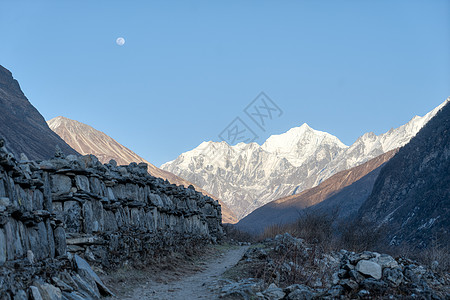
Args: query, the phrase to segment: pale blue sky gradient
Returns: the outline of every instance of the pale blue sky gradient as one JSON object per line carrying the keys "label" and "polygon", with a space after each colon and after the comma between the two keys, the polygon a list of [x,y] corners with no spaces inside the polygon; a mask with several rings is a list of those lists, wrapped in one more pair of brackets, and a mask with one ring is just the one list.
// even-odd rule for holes
{"label": "pale blue sky gradient", "polygon": [[[48,119],[61,115],[84,122],[104,132],[158,166],[206,140],[220,140],[217,136],[237,115],[246,120],[243,110],[261,91],[266,92],[284,111],[283,116],[269,125],[266,132],[258,131],[260,144],[271,134],[278,134],[306,122],[312,127],[335,135],[348,145],[365,132],[372,131],[378,134],[405,123],[415,115],[423,115],[444,101],[450,94],[450,1],[166,1],[14,1],[0,0],[0,64],[11,70],[32,104]],[[115,45],[115,39],[122,35],[127,42],[122,47]]]}

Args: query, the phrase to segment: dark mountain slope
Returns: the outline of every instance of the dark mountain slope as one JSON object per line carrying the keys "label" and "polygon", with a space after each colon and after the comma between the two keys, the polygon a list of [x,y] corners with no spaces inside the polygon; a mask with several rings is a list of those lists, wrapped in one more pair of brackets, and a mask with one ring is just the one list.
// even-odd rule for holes
{"label": "dark mountain slope", "polygon": [[0,137],[5,139],[7,149],[11,152],[18,158],[21,153],[25,153],[29,159],[34,159],[38,160],[53,157],[57,144],[65,154],[78,154],[55,133],[50,129],[42,116],[35,107],[32,106],[20,88],[19,83],[12,76],[11,72],[0,65]]}
{"label": "dark mountain slope", "polygon": [[[243,219],[236,225],[238,229],[253,233],[261,233],[268,226],[275,224],[284,224],[294,222],[301,216],[301,212],[307,208],[322,202],[329,198],[334,197],[329,204],[325,204],[325,208],[331,211],[340,208],[345,211],[347,205],[355,213],[361,204],[369,195],[376,178],[377,173],[372,174],[363,180],[361,179],[379,167],[394,156],[397,150],[392,150],[373,159],[361,165],[348,170],[339,172],[323,182],[318,186],[307,190],[295,195],[288,196],[271,202],[257,209]],[[340,191],[343,191],[343,196],[339,196]],[[344,215],[346,214],[343,210],[340,214]],[[350,194],[353,198],[347,199]],[[344,190],[347,186],[348,190]],[[355,183],[360,180],[358,184]]]}
{"label": "dark mountain slope", "polygon": [[374,223],[378,226],[384,225],[388,241],[391,245],[406,244],[416,246],[427,246],[434,239],[445,245],[449,245],[450,215],[450,107],[448,103],[420,130],[416,136],[395,155],[382,169],[376,181],[372,193],[368,199],[361,207],[358,214],[360,219]]}

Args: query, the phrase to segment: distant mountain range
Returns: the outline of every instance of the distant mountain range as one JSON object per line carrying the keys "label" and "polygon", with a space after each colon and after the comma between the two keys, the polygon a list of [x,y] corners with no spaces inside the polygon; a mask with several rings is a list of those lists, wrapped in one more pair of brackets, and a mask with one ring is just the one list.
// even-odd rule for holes
{"label": "distant mountain range", "polygon": [[342,171],[325,180],[317,186],[309,189],[297,194],[284,197],[268,203],[257,209],[239,221],[236,225],[238,229],[254,234],[261,234],[267,226],[292,223],[306,214],[315,214],[321,216],[331,216],[337,223],[345,219],[347,221],[355,217],[358,210],[371,193],[373,186],[382,166],[394,156],[398,149],[394,149],[354,168]]}
{"label": "distant mountain range", "polygon": [[23,152],[29,159],[36,160],[47,159],[54,156],[56,146],[58,146],[67,154],[77,154],[77,152],[66,143],[56,134],[50,129],[42,116],[38,111],[28,100],[22,91],[17,80],[14,79],[11,72],[0,65],[0,138],[5,139],[7,149],[14,154],[18,160]]}
{"label": "distant mountain range", "polygon": [[423,117],[415,116],[407,124],[377,136],[373,133],[367,133],[358,138],[352,146],[346,146],[336,137],[330,134],[312,129],[307,124],[291,129],[283,134],[270,136],[263,145],[242,143],[232,146],[224,142],[204,142],[194,149],[182,154],[174,160],[163,164],[161,168],[186,179],[222,199],[237,215],[241,219],[256,209],[271,201],[290,195],[296,194],[318,185],[325,180],[338,172],[349,169],[362,164],[382,154],[405,145],[436,113],[443,106],[445,102]]}
{"label": "distant mountain range", "polygon": [[[148,171],[151,175],[165,179],[171,183],[188,187],[191,183],[167,171],[158,168],[118,142],[104,133],[95,129],[92,127],[78,121],[59,116],[48,121],[49,127],[65,141],[75,149],[82,155],[91,154],[95,155],[103,163],[107,163],[113,158],[118,164],[127,165],[132,162],[145,162],[148,166]],[[237,219],[233,212],[224,204],[220,201],[222,208],[222,218],[224,223],[236,223]],[[196,190],[216,199],[213,195],[194,185]]]}

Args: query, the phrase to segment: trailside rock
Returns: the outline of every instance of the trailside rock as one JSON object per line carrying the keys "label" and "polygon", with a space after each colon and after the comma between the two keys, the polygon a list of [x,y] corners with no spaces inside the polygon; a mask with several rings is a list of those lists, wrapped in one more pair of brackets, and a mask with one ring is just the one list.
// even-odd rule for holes
{"label": "trailside rock", "polygon": [[283,293],[283,289],[279,288],[276,284],[272,283],[273,284],[270,284],[268,288],[264,291],[262,293],[267,299],[271,299],[276,300],[283,299],[285,296],[286,295],[284,291]]}
{"label": "trailside rock", "polygon": [[[229,270],[231,275],[236,271],[240,274],[248,274],[254,278],[243,279],[239,276],[233,277],[236,281],[229,281],[222,290],[222,295],[234,299],[282,299],[287,300],[306,299],[404,299],[407,294],[409,299],[450,299],[450,275],[436,273],[433,268],[428,268],[406,258],[394,258],[390,255],[367,251],[359,253],[343,250],[336,252],[322,253],[314,249],[314,245],[308,244],[302,240],[283,233],[273,239],[268,239],[248,249],[234,270]],[[281,288],[284,296],[280,292]]]}
{"label": "trailside rock", "polygon": [[361,260],[357,263],[356,268],[356,270],[361,273],[372,277],[376,279],[381,279],[382,275],[382,269],[380,265],[379,264],[372,261],[365,260]]}

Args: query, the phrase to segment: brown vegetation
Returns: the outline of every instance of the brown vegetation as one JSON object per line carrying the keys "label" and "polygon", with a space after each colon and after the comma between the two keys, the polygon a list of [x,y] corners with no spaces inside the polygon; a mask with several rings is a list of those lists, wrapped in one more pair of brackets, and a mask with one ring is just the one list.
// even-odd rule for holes
{"label": "brown vegetation", "polygon": [[257,240],[261,241],[267,238],[273,238],[279,234],[288,233],[295,237],[302,238],[314,248],[316,256],[331,251],[337,251],[344,249],[355,252],[372,251],[389,254],[395,257],[406,257],[416,260],[420,263],[427,266],[440,273],[450,272],[450,249],[449,245],[440,243],[438,238],[434,238],[432,244],[426,248],[422,248],[412,247],[405,244],[394,246],[389,245],[384,239],[383,233],[385,228],[361,221],[342,222],[335,228],[333,228],[333,214],[327,215],[323,215],[305,214],[294,223],[281,225],[274,225],[267,227]]}

